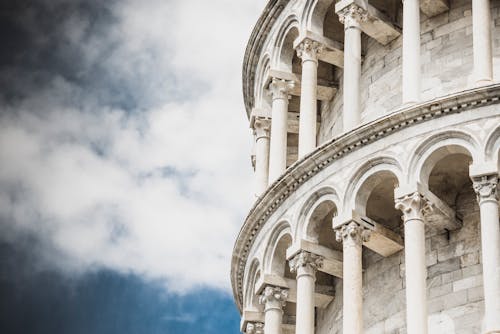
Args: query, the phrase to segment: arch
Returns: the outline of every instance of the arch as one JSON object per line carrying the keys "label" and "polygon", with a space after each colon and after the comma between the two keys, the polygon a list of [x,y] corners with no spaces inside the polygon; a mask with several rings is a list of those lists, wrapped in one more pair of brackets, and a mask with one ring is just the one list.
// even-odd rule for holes
{"label": "arch", "polygon": [[321,35],[322,37],[324,34],[324,23],[326,15],[330,7],[334,4],[334,0],[308,0],[305,5],[301,21],[303,30],[307,30]]}
{"label": "arch", "polygon": [[380,183],[380,182],[388,177],[394,177],[398,185],[403,178],[402,167],[398,160],[394,157],[386,156],[378,157],[367,162],[358,169],[350,180],[348,188],[345,195],[344,204],[344,212],[349,212],[349,210],[356,210],[359,214],[366,215],[366,204],[371,193]]}
{"label": "arch", "polygon": [[255,83],[255,87],[254,89],[256,97],[255,98],[255,105],[261,108],[270,108],[271,104],[270,97],[265,92],[266,88],[265,86],[268,75],[270,68],[271,59],[269,54],[265,53],[260,59],[256,69],[256,74],[257,72]]}
{"label": "arch", "polygon": [[464,132],[453,130],[455,131],[448,131],[436,134],[426,139],[418,146],[410,160],[408,168],[407,180],[410,185],[419,182],[423,184],[427,184],[429,179],[430,174],[438,162],[447,156],[453,154],[463,154],[469,156],[474,161],[480,161],[479,153],[480,153],[478,142],[470,135]]}
{"label": "arch", "polygon": [[258,301],[258,297],[255,293],[255,286],[260,276],[260,264],[259,259],[255,258],[250,262],[249,270],[246,276],[246,281],[244,299],[244,309],[256,310],[260,310],[260,305]]}
{"label": "arch", "polygon": [[280,276],[284,276],[287,268],[286,263],[286,251],[293,241],[291,227],[288,221],[280,221],[273,229],[269,235],[269,239],[267,240],[264,255],[265,264],[263,269],[265,273],[275,274]]}
{"label": "arch", "polygon": [[318,242],[318,230],[321,219],[327,215],[329,211],[333,210],[337,211],[340,207],[340,200],[337,191],[331,186],[326,186],[314,191],[305,202],[300,211],[298,226],[296,233],[296,240],[304,239],[315,242]]}
{"label": "arch", "polygon": [[500,171],[500,126],[496,128],[488,135],[486,142],[484,152],[485,157],[485,161],[497,162],[497,164]]}
{"label": "arch", "polygon": [[274,68],[292,73],[292,64],[295,53],[293,46],[294,41],[299,35],[299,21],[296,15],[292,14],[285,19],[280,27],[276,36],[274,47],[274,52],[272,60],[273,69]]}

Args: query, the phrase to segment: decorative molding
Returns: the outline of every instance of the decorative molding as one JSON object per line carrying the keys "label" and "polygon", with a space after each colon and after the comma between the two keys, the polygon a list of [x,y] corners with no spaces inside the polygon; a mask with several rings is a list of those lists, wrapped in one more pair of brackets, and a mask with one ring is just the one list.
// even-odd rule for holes
{"label": "decorative molding", "polygon": [[263,323],[255,322],[253,323],[248,323],[246,327],[245,334],[264,334],[264,325]]}
{"label": "decorative molding", "polygon": [[279,99],[290,99],[290,91],[295,87],[295,83],[293,81],[289,81],[284,79],[275,78],[271,78],[273,79],[269,85],[269,90],[272,96],[272,100]]}
{"label": "decorative molding", "polygon": [[423,220],[425,215],[433,211],[433,207],[431,203],[424,196],[417,192],[411,194],[395,200],[395,208],[403,212],[403,221],[405,222],[409,220],[418,219]]}
{"label": "decorative molding", "polygon": [[259,139],[264,138],[269,138],[270,136],[270,130],[271,120],[268,118],[260,117],[256,117],[253,126],[255,139],[256,143]]}
{"label": "decorative molding", "polygon": [[306,251],[302,251],[297,254],[291,259],[289,260],[289,264],[291,272],[293,273],[298,271],[299,267],[307,267],[314,273],[317,269],[322,267],[323,263],[324,257]]}
{"label": "decorative molding", "polygon": [[243,298],[242,290],[245,265],[249,251],[256,236],[269,217],[282,203],[304,183],[337,160],[360,148],[371,144],[389,135],[415,125],[448,115],[456,114],[472,109],[500,103],[500,84],[493,84],[456,93],[415,105],[404,107],[370,122],[364,124],[325,143],[312,152],[300,159],[291,166],[274,182],[270,185],[264,194],[257,199],[246,218],[238,236],[233,252],[231,271],[231,277],[234,296],[238,306],[241,311]]}
{"label": "decorative molding", "polygon": [[323,44],[319,42],[313,40],[309,38],[305,38],[297,47],[296,51],[298,57],[302,59],[302,62],[309,61],[318,62],[318,58],[319,54],[323,52],[325,48]]}
{"label": "decorative molding", "polygon": [[364,22],[368,20],[368,11],[355,4],[351,4],[343,9],[337,13],[339,17],[339,21],[345,26],[345,29],[353,27],[360,27],[361,22]]}
{"label": "decorative molding", "polygon": [[288,290],[280,287],[268,286],[266,286],[263,292],[260,296],[259,299],[259,303],[264,305],[268,303],[279,303],[283,308],[286,304],[286,303],[288,296]]}
{"label": "decorative molding", "polygon": [[371,233],[371,230],[368,229],[354,221],[351,221],[350,223],[342,225],[342,226],[335,230],[336,239],[338,243],[339,242],[345,243],[346,242],[353,243],[360,246],[365,242],[369,241]]}
{"label": "decorative molding", "polygon": [[480,204],[485,201],[499,201],[498,188],[498,182],[499,178],[497,173],[493,175],[486,175],[478,177],[473,178],[473,188],[477,195],[477,199]]}

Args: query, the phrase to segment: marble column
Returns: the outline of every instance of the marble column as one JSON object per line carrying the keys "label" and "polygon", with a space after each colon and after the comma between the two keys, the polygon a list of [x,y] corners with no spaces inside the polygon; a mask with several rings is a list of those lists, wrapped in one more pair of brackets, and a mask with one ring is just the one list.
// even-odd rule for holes
{"label": "marble column", "polygon": [[258,323],[248,323],[245,332],[245,334],[264,334],[264,324],[262,323]]}
{"label": "marble column", "polygon": [[317,268],[321,267],[323,262],[323,257],[304,251],[302,251],[289,261],[291,272],[296,272],[297,286],[296,326],[296,333],[307,334],[314,334],[314,319],[315,304],[314,299],[316,275]]}
{"label": "marble column", "polygon": [[362,281],[362,243],[368,241],[370,235],[370,231],[361,226],[357,223],[353,221],[335,230],[337,242],[343,242],[343,334],[363,334],[363,313],[362,308],[363,304]]}
{"label": "marble column", "polygon": [[264,330],[265,334],[281,334],[282,332],[283,308],[286,304],[286,300],[288,297],[288,290],[277,287],[267,285],[259,299],[260,303],[264,305],[265,309],[264,324]]}
{"label": "marble column", "polygon": [[361,121],[361,102],[360,91],[361,69],[361,30],[360,23],[367,18],[367,12],[362,8],[352,3],[351,5],[338,12],[340,22],[344,24],[345,33],[344,50],[343,94],[343,131],[347,132],[360,125]]}
{"label": "marble column", "polygon": [[269,157],[270,135],[270,120],[262,117],[256,117],[253,125],[254,129],[255,143],[255,161],[256,197],[259,197],[266,189],[268,184],[269,170]]}
{"label": "marble column", "polygon": [[292,87],[293,89],[293,83],[289,81],[274,78],[270,84],[269,89],[272,95],[272,112],[270,148],[269,169],[269,183],[274,182],[279,176],[283,174],[286,169],[287,153],[287,140],[288,118],[288,102],[290,97],[289,92]]}
{"label": "marble column", "polygon": [[427,276],[425,246],[425,230],[424,215],[431,210],[431,206],[427,200],[417,192],[395,200],[395,208],[403,212],[405,244],[405,269],[406,291],[406,300],[407,334],[427,334],[428,330],[427,319],[427,299],[426,280]]}
{"label": "marble column", "polygon": [[420,102],[420,81],[421,73],[420,50],[420,13],[419,0],[403,0],[403,39],[402,62],[402,100],[403,104],[408,105],[414,104]]}
{"label": "marble column", "polygon": [[493,80],[492,49],[491,28],[490,0],[473,0],[472,3],[473,29],[473,42],[474,64],[474,73],[476,86],[491,84]]}
{"label": "marble column", "polygon": [[302,59],[302,69],[301,86],[300,107],[299,134],[298,155],[299,159],[314,150],[316,147],[317,113],[317,80],[318,54],[323,51],[323,46],[319,43],[310,39],[306,39],[297,46],[297,56]]}
{"label": "marble column", "polygon": [[485,333],[500,333],[500,236],[498,182],[498,174],[473,177],[473,187],[477,195],[480,209],[480,217],[483,275],[485,312]]}

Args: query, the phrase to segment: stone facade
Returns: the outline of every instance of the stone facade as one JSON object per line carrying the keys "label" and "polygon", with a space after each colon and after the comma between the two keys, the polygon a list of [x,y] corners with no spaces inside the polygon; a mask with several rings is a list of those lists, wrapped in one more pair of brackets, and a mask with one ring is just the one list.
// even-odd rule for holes
{"label": "stone facade", "polygon": [[247,112],[255,137],[256,200],[243,225],[233,251],[231,278],[235,299],[242,315],[241,330],[245,333],[281,334],[442,333],[500,333],[500,232],[498,186],[500,163],[500,30],[500,0],[373,1],[359,0],[274,0],[269,2],[252,35],[245,56],[243,85]]}

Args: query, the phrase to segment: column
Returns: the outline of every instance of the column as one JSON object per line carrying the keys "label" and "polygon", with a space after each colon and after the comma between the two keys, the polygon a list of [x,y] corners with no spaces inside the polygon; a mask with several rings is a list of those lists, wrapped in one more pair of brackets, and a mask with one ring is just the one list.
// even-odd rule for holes
{"label": "column", "polygon": [[306,39],[297,46],[297,56],[302,59],[302,71],[301,86],[300,107],[299,136],[298,155],[299,159],[312,151],[316,148],[317,111],[317,77],[318,55],[323,49],[320,43]]}
{"label": "column", "polygon": [[316,275],[316,270],[323,264],[323,258],[317,255],[304,251],[303,250],[289,261],[290,268],[292,272],[296,272],[297,286],[296,326],[296,333],[307,334],[314,334],[314,313],[315,307],[314,298]]}
{"label": "column", "polygon": [[353,221],[336,230],[336,240],[343,243],[343,334],[363,334],[362,302],[362,243],[368,241],[370,235],[370,231]]}
{"label": "column", "polygon": [[246,328],[245,330],[245,334],[264,334],[264,324],[260,323],[248,323]]}
{"label": "column", "polygon": [[431,206],[427,200],[417,192],[395,200],[395,208],[403,211],[405,246],[405,265],[407,330],[407,334],[427,334],[428,330],[427,321],[427,298],[426,281],[427,275],[425,257],[425,232],[424,215],[431,210]]}
{"label": "column", "polygon": [[256,197],[259,197],[266,189],[268,184],[269,162],[270,128],[270,120],[262,117],[256,117],[254,124],[255,148],[255,153],[256,157],[255,166],[256,190]]}
{"label": "column", "polygon": [[402,103],[408,105],[418,103],[420,100],[420,79],[421,73],[420,50],[420,13],[419,0],[403,0],[403,40],[402,63]]}
{"label": "column", "polygon": [[264,332],[267,334],[282,334],[282,329],[283,307],[285,306],[288,295],[288,290],[279,287],[267,286],[264,291],[259,300],[261,304],[264,304],[265,308]]}
{"label": "column", "polygon": [[473,186],[476,193],[480,208],[482,257],[483,270],[485,310],[485,333],[500,333],[500,236],[498,192],[498,174],[473,178]]}
{"label": "column", "polygon": [[361,72],[361,31],[360,22],[367,19],[367,13],[364,9],[352,3],[351,5],[338,12],[340,22],[344,24],[345,33],[344,50],[343,101],[343,130],[346,132],[360,125],[361,113],[360,88]]}
{"label": "column", "polygon": [[287,137],[288,115],[288,108],[289,92],[293,85],[294,84],[289,81],[273,78],[269,87],[272,97],[272,112],[271,131],[270,150],[269,173],[269,183],[274,182],[279,176],[283,174],[286,168],[287,152]]}
{"label": "column", "polygon": [[474,69],[475,81],[477,86],[491,84],[493,80],[492,51],[490,1],[488,0],[473,0],[472,3],[473,29],[473,42],[474,64]]}

